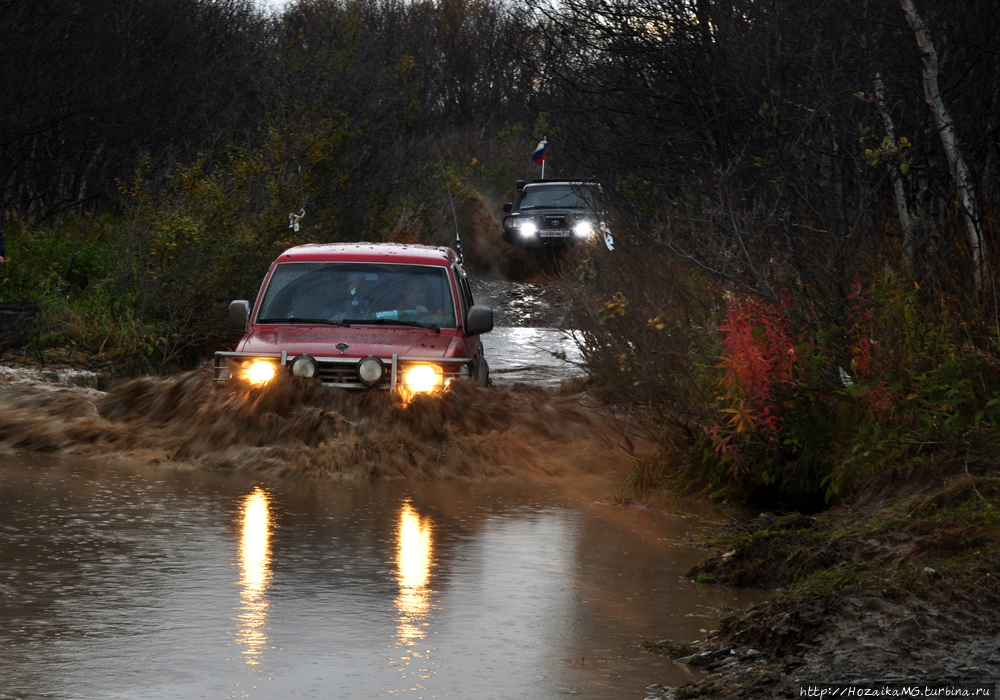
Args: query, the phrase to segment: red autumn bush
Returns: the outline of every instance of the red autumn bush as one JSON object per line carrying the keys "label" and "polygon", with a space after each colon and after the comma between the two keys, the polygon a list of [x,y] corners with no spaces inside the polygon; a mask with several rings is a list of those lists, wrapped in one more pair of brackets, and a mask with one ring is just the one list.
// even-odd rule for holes
{"label": "red autumn bush", "polygon": [[757,430],[763,435],[772,437],[778,435],[781,419],[777,396],[790,387],[796,358],[794,339],[790,331],[791,323],[783,302],[776,304],[750,297],[740,298],[732,294],[728,299],[728,312],[725,322],[719,327],[722,349],[716,367],[724,372],[718,384],[722,390],[723,412],[729,414],[728,427],[738,433]]}

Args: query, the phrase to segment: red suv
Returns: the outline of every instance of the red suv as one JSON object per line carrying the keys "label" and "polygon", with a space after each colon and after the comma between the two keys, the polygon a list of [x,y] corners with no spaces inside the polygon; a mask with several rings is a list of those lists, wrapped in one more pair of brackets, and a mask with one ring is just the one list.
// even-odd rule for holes
{"label": "red suv", "polygon": [[217,380],[241,379],[262,384],[284,370],[296,376],[316,378],[325,385],[354,389],[391,389],[406,395],[442,389],[456,379],[475,378],[484,387],[490,374],[478,335],[493,330],[493,309],[474,305],[469,285],[456,253],[451,248],[414,245],[358,243],[297,246],[282,253],[270,268],[253,308],[245,299],[231,302],[229,319],[246,331],[235,352],[216,352],[213,377]]}

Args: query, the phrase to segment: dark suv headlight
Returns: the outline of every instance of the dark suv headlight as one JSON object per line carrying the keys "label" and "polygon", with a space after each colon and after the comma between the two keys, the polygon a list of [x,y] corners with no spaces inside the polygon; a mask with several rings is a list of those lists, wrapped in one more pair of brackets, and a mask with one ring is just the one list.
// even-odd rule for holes
{"label": "dark suv headlight", "polygon": [[533,217],[509,217],[504,221],[505,228],[514,231],[518,231],[523,236],[530,236],[535,234],[537,230],[537,223]]}

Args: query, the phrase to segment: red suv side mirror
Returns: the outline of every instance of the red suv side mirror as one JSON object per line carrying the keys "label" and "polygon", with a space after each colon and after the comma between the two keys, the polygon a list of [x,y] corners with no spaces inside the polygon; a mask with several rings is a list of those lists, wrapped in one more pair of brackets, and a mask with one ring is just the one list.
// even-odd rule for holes
{"label": "red suv side mirror", "polygon": [[486,306],[472,306],[469,310],[465,325],[465,332],[466,336],[471,336],[489,332],[493,329],[493,308]]}
{"label": "red suv side mirror", "polygon": [[229,311],[229,319],[232,325],[239,327],[246,331],[250,312],[249,302],[245,300],[237,300],[230,303]]}

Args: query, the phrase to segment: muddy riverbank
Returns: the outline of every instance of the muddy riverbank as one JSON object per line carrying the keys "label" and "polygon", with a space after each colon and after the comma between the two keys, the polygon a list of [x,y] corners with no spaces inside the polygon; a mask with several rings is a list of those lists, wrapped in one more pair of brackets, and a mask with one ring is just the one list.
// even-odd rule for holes
{"label": "muddy riverbank", "polygon": [[696,640],[665,639],[646,645],[650,652],[710,671],[708,676],[675,688],[653,687],[650,695],[671,699],[707,696],[731,698],[798,697],[800,687],[820,683],[858,683],[869,688],[890,683],[918,683],[928,685],[994,684],[1000,676],[1000,564],[995,544],[996,530],[989,499],[996,496],[997,480],[979,473],[975,462],[970,469],[904,494],[897,487],[815,516],[764,514],[745,523],[729,522],[701,542],[715,547],[714,552],[687,573],[693,581],[772,589],[769,601],[728,617],[711,634]]}
{"label": "muddy riverbank", "polygon": [[[723,626],[723,632],[681,647],[682,661],[700,663],[709,675],[673,688],[662,682],[648,689],[649,695],[669,699],[705,696],[738,699],[800,696],[801,688],[819,684],[852,683],[866,689],[896,683],[944,686],[995,684],[1000,674],[1000,654],[996,645],[1000,634],[1000,617],[993,602],[974,599],[955,600],[944,594],[927,599],[912,597],[896,601],[877,596],[844,595],[805,604],[764,603]],[[804,640],[788,647],[773,645],[774,634],[762,633],[765,626],[777,633]],[[678,653],[666,639],[659,645],[650,645],[650,653],[661,653],[667,658]]]}

